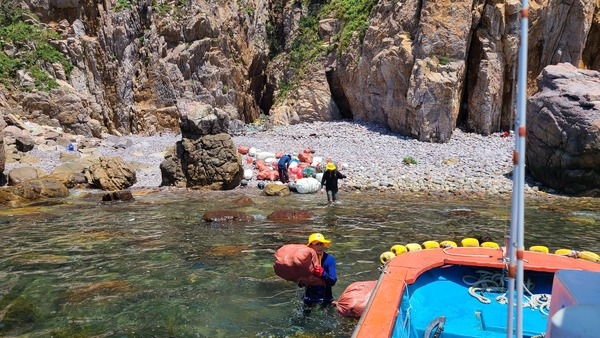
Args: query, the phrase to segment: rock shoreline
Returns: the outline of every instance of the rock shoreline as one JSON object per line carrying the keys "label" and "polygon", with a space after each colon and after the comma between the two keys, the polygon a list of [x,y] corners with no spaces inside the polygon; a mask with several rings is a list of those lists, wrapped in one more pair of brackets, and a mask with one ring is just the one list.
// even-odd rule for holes
{"label": "rock shoreline", "polygon": [[[244,131],[232,137],[235,145],[248,147],[263,151],[297,154],[308,148],[312,150],[315,156],[330,157],[335,163],[342,164],[341,171],[349,177],[341,183],[341,190],[367,190],[423,192],[471,196],[504,195],[509,196],[512,189],[512,154],[514,146],[514,137],[499,132],[489,136],[467,133],[457,129],[448,143],[442,144],[422,142],[398,135],[377,124],[345,121],[307,123],[285,126],[276,126],[268,130],[261,130],[259,125],[247,125]],[[117,156],[133,164],[136,169],[137,181],[131,188],[158,188],[161,183],[161,173],[159,167],[167,147],[173,146],[182,136],[174,134],[164,134],[146,137],[136,135],[120,136],[107,135],[92,149],[74,149],[80,156],[95,154],[101,156]],[[26,155],[39,159],[34,165],[49,173],[61,163],[60,152],[70,152],[66,149],[51,150],[37,146]],[[526,187],[526,194],[541,194],[539,186],[529,181]],[[248,183],[248,188],[257,188],[258,182],[254,176]],[[5,172],[25,163],[7,163]],[[244,169],[254,168],[243,158]],[[413,159],[417,164],[409,164],[409,159]]]}

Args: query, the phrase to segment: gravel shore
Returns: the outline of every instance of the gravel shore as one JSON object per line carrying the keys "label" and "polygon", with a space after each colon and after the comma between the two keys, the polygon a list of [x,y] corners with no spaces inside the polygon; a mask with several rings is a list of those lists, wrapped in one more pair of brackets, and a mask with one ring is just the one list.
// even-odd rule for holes
{"label": "gravel shore", "polygon": [[[512,155],[515,138],[498,133],[489,136],[467,133],[457,129],[454,133],[450,142],[443,144],[421,142],[396,134],[377,124],[341,121],[306,123],[288,126],[278,126],[266,131],[260,131],[253,125],[246,126],[246,131],[232,137],[236,147],[242,145],[261,151],[290,153],[295,155],[310,147],[314,156],[329,157],[337,164],[342,164],[340,171],[349,177],[341,182],[341,189],[367,189],[438,192],[457,194],[509,194],[512,189]],[[160,187],[161,177],[159,166],[162,161],[166,147],[174,145],[182,136],[174,134],[164,134],[148,137],[133,135],[119,137],[107,134],[93,152],[102,156],[119,156],[128,162],[134,163],[137,169],[137,182],[132,188]],[[49,172],[61,162],[56,152],[36,148],[27,154],[41,159],[37,166]],[[534,193],[540,189],[530,181],[525,192]],[[258,182],[255,178],[248,181],[248,187],[256,187]],[[20,164],[11,162],[7,167],[7,171]],[[244,158],[244,169],[253,168]],[[416,164],[408,164],[403,160],[413,158]]]}
{"label": "gravel shore", "polygon": [[[454,133],[450,142],[443,144],[422,142],[398,135],[379,125],[371,123],[341,122],[316,122],[275,128],[269,131],[249,133],[233,138],[236,145],[243,145],[265,151],[279,151],[297,154],[307,147],[314,151],[314,156],[331,157],[334,162],[343,164],[340,171],[349,177],[342,182],[342,188],[441,192],[459,194],[477,193],[488,194],[510,194],[512,187],[511,173],[513,169],[512,158],[514,139],[511,135],[505,137],[503,133],[497,133],[489,136],[467,133],[457,129]],[[413,158],[417,164],[405,164],[403,159]],[[528,192],[536,192],[539,188],[527,186]],[[256,182],[250,181],[250,187]]]}

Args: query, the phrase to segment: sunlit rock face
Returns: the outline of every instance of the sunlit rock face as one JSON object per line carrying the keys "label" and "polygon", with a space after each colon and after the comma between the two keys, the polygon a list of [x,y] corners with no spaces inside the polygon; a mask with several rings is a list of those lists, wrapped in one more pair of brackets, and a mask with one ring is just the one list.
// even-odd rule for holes
{"label": "sunlit rock face", "polygon": [[[339,41],[345,22],[333,15],[315,23],[322,54],[312,60],[292,61],[293,52],[300,48],[296,43],[305,19],[314,17],[318,3],[309,8],[302,6],[306,2],[224,1],[200,1],[188,3],[148,2],[85,2],[74,0],[42,0],[24,2],[48,29],[59,35],[50,43],[65,56],[74,67],[70,71],[55,61],[40,65],[59,85],[48,92],[32,90],[33,77],[25,72],[18,72],[17,85],[0,90],[0,108],[10,106],[30,120],[61,128],[70,133],[98,137],[103,134],[156,134],[167,131],[179,132],[179,122],[189,103],[198,102],[212,106],[228,116],[230,123],[252,123],[265,114],[274,125],[349,119],[378,122],[403,135],[427,142],[448,142],[457,126],[484,135],[512,129],[514,117],[516,71],[520,26],[520,0],[476,2],[466,0],[450,1],[379,1],[369,12],[363,29],[357,29],[347,41]],[[566,62],[579,68],[600,70],[600,18],[598,1],[581,0],[568,3],[553,1],[530,1],[529,17],[528,95],[536,91],[535,79],[546,66]],[[4,51],[11,58],[24,51],[18,45],[6,45]],[[20,21],[38,20],[30,15]]]}
{"label": "sunlit rock face", "polygon": [[538,79],[539,91],[528,99],[527,106],[527,168],[535,179],[556,190],[571,195],[600,196],[600,126],[600,72],[578,69],[566,62],[557,65],[546,67]]}

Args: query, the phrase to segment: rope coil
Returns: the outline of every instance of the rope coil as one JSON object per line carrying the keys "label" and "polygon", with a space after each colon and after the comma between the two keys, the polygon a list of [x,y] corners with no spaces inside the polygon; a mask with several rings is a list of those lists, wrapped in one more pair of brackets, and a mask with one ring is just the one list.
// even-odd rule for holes
{"label": "rope coil", "polygon": [[[484,304],[490,304],[491,300],[484,293],[503,293],[494,299],[501,304],[508,304],[507,289],[504,284],[505,277],[504,273],[495,273],[484,270],[476,270],[478,276],[468,275],[463,275],[462,282],[469,286],[468,293],[479,301]],[[534,288],[534,283],[528,279],[524,286],[527,296],[524,297],[523,307],[528,307],[534,310],[538,309],[543,315],[549,315],[549,310],[551,298],[551,294],[534,294],[529,290]]]}

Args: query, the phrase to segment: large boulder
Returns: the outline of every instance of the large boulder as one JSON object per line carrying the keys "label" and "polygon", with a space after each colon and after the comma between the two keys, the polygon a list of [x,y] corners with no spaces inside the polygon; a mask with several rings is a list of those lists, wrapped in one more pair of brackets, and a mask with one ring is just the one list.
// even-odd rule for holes
{"label": "large boulder", "polygon": [[36,167],[32,166],[21,166],[23,167],[18,167],[11,170],[7,174],[7,180],[10,185],[16,185],[20,183],[25,181],[42,177],[46,175],[44,171]]}
{"label": "large boulder", "polygon": [[172,186],[216,190],[229,190],[238,186],[243,178],[242,158],[228,133],[229,118],[224,113],[208,105],[197,103],[187,105],[185,112],[181,119],[180,126],[182,133],[182,140],[177,142],[176,147],[168,150],[164,160],[160,166],[163,186]]}
{"label": "large boulder", "polygon": [[264,188],[264,193],[268,196],[285,196],[290,195],[290,189],[287,185],[275,183],[268,183]]}
{"label": "large boulder", "polygon": [[600,196],[600,125],[600,73],[596,71],[578,69],[567,63],[546,67],[537,79],[539,91],[528,99],[527,106],[527,146],[526,159],[527,167],[533,177],[545,185],[565,194],[585,196]]}
{"label": "large boulder", "polygon": [[59,181],[52,178],[45,177],[30,180],[20,183],[11,189],[12,194],[19,196],[27,200],[35,200],[45,198],[56,198],[69,196],[69,190]]}
{"label": "large boulder", "polygon": [[73,188],[79,185],[84,185],[88,182],[85,176],[86,164],[81,161],[76,161],[74,162],[68,162],[64,163],[53,169],[53,171],[48,175],[60,181],[69,188]]}
{"label": "large boulder", "polygon": [[91,165],[85,172],[85,176],[90,187],[110,191],[123,190],[132,186],[137,181],[136,174],[132,167],[126,163],[119,157],[100,157],[99,161]]}

